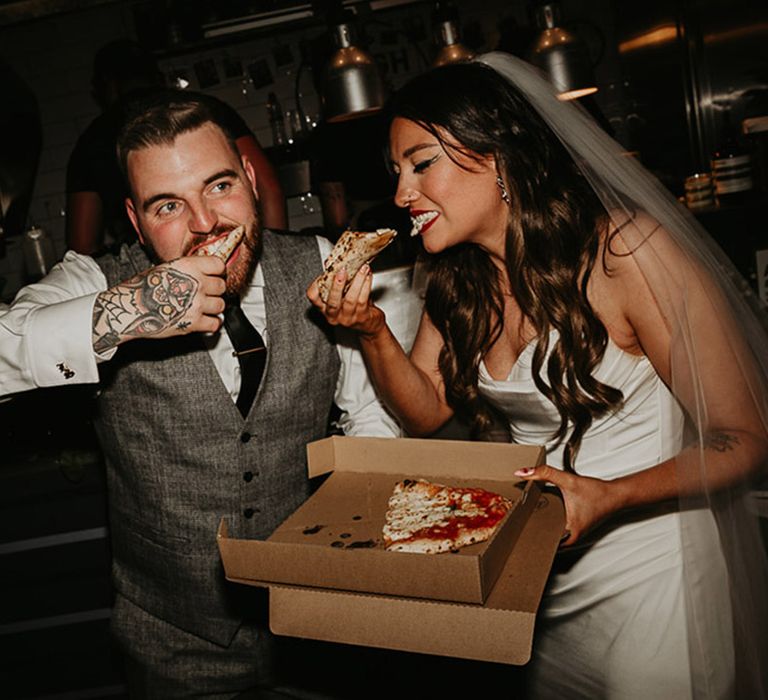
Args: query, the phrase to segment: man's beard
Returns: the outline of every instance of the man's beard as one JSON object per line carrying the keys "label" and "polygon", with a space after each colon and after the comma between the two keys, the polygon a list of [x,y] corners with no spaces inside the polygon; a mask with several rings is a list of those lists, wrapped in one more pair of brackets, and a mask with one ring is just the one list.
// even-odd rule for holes
{"label": "man's beard", "polygon": [[228,267],[226,273],[226,295],[241,297],[250,284],[262,252],[262,238],[258,221],[254,221],[251,227],[247,230],[243,240],[233,255],[237,255],[237,259],[232,266]]}
{"label": "man's beard", "polygon": [[[259,218],[254,218],[241,243],[232,255],[237,255],[237,260],[226,269],[226,290],[225,295],[229,297],[240,297],[250,284],[262,251],[262,239]],[[160,258],[149,240],[145,237],[143,246],[149,258],[155,265],[168,261]],[[222,225],[210,232],[211,237],[222,235],[234,229],[232,225]],[[183,254],[185,257],[196,244],[192,244]]]}

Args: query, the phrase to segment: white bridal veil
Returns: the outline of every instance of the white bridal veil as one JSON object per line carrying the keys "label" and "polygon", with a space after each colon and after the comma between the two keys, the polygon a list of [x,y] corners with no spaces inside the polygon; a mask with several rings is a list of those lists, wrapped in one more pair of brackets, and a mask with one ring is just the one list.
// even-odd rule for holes
{"label": "white bridal veil", "polygon": [[[766,333],[766,313],[732,265],[698,222],[655,178],[618,146],[581,108],[558,100],[549,83],[529,64],[497,51],[476,59],[490,66],[518,88],[563,143],[594,188],[639,267],[667,325],[671,341],[670,363],[673,393],[684,406],[687,418],[686,448],[676,460],[679,486],[689,652],[695,697],[710,697],[706,683],[712,663],[705,644],[713,611],[701,609],[693,592],[700,584],[697,552],[705,551],[712,536],[700,528],[696,515],[705,507],[713,512],[727,569],[733,630],[720,630],[719,634],[733,634],[737,698],[767,698],[768,690],[768,567],[758,519],[748,505],[754,478],[738,479],[746,467],[735,458],[723,469],[721,432],[735,430],[757,438],[741,442],[756,446],[751,454],[758,455],[760,442],[768,437],[768,337]],[[710,457],[719,452],[721,458],[715,468]],[[732,454],[749,455],[751,451],[739,449]],[[760,473],[765,481],[766,467],[764,458]]]}

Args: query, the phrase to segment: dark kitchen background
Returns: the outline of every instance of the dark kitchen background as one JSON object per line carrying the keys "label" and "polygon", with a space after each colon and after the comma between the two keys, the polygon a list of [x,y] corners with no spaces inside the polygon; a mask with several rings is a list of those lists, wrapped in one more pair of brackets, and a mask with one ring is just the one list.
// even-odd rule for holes
{"label": "dark kitchen background", "polygon": [[[303,144],[322,110],[313,81],[314,48],[326,38],[326,3],[291,0],[0,0],[0,124],[3,128],[0,156],[0,194],[16,182],[18,193],[10,209],[3,199],[4,231],[0,232],[0,301],[8,302],[35,273],[25,255],[25,231],[34,225],[48,233],[53,260],[64,254],[65,169],[76,138],[99,112],[89,86],[94,52],[111,38],[132,37],[155,52],[167,82],[217,95],[237,109],[280,170],[288,198],[289,226],[294,230],[322,227],[319,199],[313,191]],[[686,177],[712,171],[711,160],[749,155],[748,185],[695,210],[700,219],[732,259],[748,286],[765,302],[768,257],[768,7],[763,0],[561,0],[561,21],[585,42],[599,89],[587,104],[632,156],[640,159],[675,195],[684,199]],[[120,662],[111,649],[107,635],[111,601],[104,479],[98,450],[82,410],[89,388],[32,391],[0,402],[0,693],[3,697],[74,698],[122,697]],[[429,67],[437,55],[435,2],[377,0],[346,3],[357,15],[362,42],[374,57],[389,90]],[[457,0],[452,4],[463,45],[477,53],[499,48],[525,57],[538,31],[534,18],[537,3],[530,0]],[[290,143],[277,144],[269,115],[278,101]],[[13,123],[8,113],[27,115]]]}

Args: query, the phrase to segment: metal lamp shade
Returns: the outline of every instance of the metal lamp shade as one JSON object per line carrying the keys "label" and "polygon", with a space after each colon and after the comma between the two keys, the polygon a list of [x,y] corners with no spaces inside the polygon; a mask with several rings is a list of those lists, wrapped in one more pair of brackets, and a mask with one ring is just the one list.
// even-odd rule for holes
{"label": "metal lamp shade", "polygon": [[366,115],[381,110],[385,100],[384,88],[375,62],[369,54],[351,43],[351,33],[349,25],[341,24],[335,28],[336,40],[339,47],[330,60],[325,74],[324,104],[325,120],[331,122],[337,122]]}
{"label": "metal lamp shade", "polygon": [[559,94],[559,99],[568,100],[584,96],[596,92],[597,88],[588,54],[585,46],[581,40],[566,29],[555,26],[555,13],[552,5],[545,5],[540,8],[540,20],[545,27],[532,48],[531,61],[546,72]]}
{"label": "metal lamp shade", "polygon": [[462,44],[460,42],[458,32],[454,22],[448,20],[441,22],[439,27],[440,35],[441,47],[432,65],[436,67],[450,63],[469,61],[474,57],[474,53]]}

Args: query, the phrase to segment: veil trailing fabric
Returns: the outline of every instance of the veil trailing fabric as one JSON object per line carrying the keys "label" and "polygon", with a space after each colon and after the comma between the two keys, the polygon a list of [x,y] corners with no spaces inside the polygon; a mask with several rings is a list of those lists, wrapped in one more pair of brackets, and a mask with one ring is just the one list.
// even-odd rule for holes
{"label": "veil trailing fabric", "polygon": [[[699,526],[701,509],[710,509],[717,524],[717,535],[725,561],[730,597],[734,656],[736,670],[734,696],[742,698],[768,698],[768,566],[759,520],[750,507],[751,479],[737,479],[740,465],[733,461],[729,475],[711,464],[710,456],[719,448],[712,436],[720,427],[710,417],[727,411],[736,426],[746,426],[759,439],[768,439],[768,339],[765,309],[703,227],[664,187],[617,144],[578,106],[558,100],[550,84],[530,65],[505,53],[493,52],[475,59],[495,69],[523,94],[564,145],[594,189],[647,284],[666,323],[670,343],[671,390],[685,406],[686,422],[684,444],[688,446],[676,459],[677,468],[689,654],[694,697],[712,697],[708,683],[710,666],[723,661],[709,658],[705,641],[713,618],[692,593],[701,583],[696,571],[711,535]],[[763,462],[760,472],[764,481],[767,465]]]}

